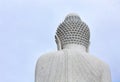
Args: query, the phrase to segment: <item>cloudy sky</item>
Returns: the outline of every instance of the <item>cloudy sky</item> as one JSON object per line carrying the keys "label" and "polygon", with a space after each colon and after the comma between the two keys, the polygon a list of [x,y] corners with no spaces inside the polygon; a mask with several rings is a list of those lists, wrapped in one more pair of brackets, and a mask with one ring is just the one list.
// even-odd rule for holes
{"label": "cloudy sky", "polygon": [[72,12],[76,13],[80,16],[83,21],[87,23],[90,29],[91,33],[91,39],[90,52],[91,54],[96,56],[110,65],[112,77],[112,81],[115,82],[120,82],[120,42],[120,0],[67,0],[0,0],[0,82],[34,82],[34,77],[35,65],[38,58],[40,56],[44,53],[56,50],[56,45],[54,41],[54,37],[56,29],[60,22],[62,22],[67,14]]}

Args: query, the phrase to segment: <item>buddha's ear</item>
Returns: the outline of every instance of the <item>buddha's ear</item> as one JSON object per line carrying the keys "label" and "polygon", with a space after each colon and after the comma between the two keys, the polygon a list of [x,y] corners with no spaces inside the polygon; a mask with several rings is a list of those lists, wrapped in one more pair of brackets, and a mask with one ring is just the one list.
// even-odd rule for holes
{"label": "buddha's ear", "polygon": [[56,34],[55,36],[55,40],[57,45],[57,49],[59,50],[63,49],[62,48],[61,42],[58,36]]}
{"label": "buddha's ear", "polygon": [[90,40],[88,46],[86,49],[87,52],[89,52]]}

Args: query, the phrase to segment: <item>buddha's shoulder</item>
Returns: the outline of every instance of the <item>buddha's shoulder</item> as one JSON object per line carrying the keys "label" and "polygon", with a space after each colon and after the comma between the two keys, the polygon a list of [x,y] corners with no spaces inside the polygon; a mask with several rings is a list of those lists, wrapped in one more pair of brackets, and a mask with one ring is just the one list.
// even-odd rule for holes
{"label": "buddha's shoulder", "polygon": [[63,54],[63,53],[62,49],[61,51],[55,51],[49,52],[42,54],[41,55],[37,60],[37,63],[44,62],[48,62],[52,59],[53,59],[58,55]]}
{"label": "buddha's shoulder", "polygon": [[98,65],[99,67],[104,68],[109,68],[109,66],[104,60],[100,59],[94,55],[88,55],[91,60],[91,62],[92,62]]}

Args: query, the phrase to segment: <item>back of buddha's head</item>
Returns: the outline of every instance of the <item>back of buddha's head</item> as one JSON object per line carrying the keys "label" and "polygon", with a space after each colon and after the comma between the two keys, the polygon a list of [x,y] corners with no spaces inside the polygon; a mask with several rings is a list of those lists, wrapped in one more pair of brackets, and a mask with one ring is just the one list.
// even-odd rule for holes
{"label": "back of buddha's head", "polygon": [[64,46],[68,44],[76,44],[85,46],[87,49],[89,45],[90,33],[88,25],[85,24],[77,14],[68,14],[63,22],[58,26],[57,31],[55,36],[57,45],[62,49],[63,47]]}

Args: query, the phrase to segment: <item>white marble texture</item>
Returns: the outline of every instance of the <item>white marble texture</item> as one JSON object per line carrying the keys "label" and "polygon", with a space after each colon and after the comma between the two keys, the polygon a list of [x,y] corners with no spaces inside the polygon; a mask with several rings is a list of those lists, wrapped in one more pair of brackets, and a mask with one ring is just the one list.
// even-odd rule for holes
{"label": "white marble texture", "polygon": [[87,53],[83,47],[84,46],[74,45],[76,44],[70,45],[72,44],[68,45],[62,50],[55,52],[50,53],[43,55],[38,59],[36,67],[35,76],[35,82],[111,82],[111,78],[110,71],[108,65],[104,63],[100,60]]}

